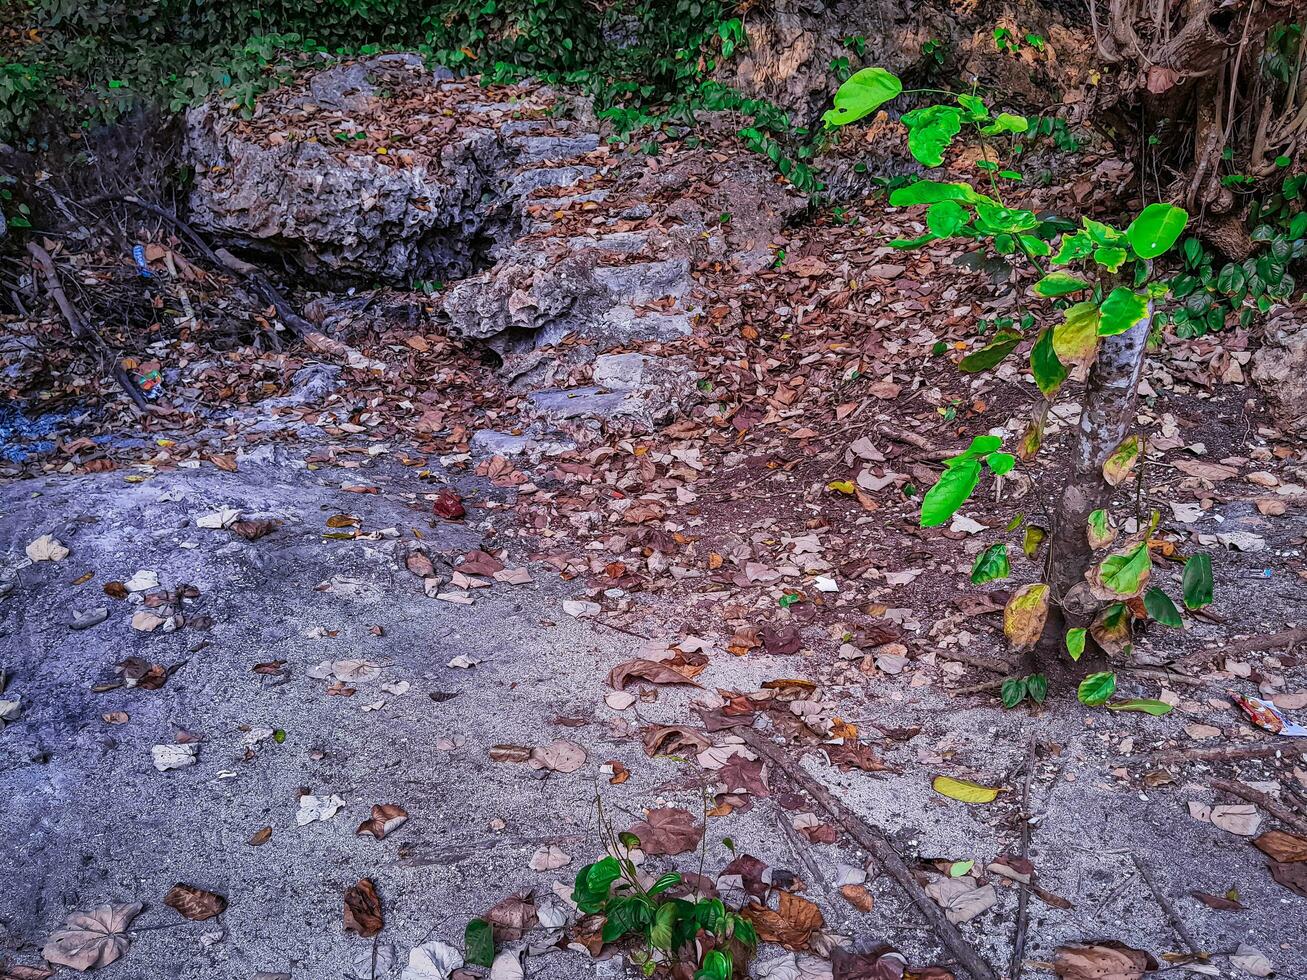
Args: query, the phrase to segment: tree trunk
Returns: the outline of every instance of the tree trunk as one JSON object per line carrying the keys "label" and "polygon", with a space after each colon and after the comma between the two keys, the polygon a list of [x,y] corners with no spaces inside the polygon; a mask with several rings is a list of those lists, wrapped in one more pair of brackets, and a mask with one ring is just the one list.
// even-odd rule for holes
{"label": "tree trunk", "polygon": [[1125,333],[1104,338],[1087,379],[1075,447],[1067,468],[1067,481],[1054,514],[1045,578],[1052,592],[1049,619],[1035,655],[1034,669],[1046,669],[1051,658],[1061,657],[1066,626],[1088,626],[1099,604],[1090,596],[1084,575],[1094,560],[1086,532],[1091,512],[1108,507],[1114,490],[1103,477],[1103,464],[1127,436],[1134,421],[1138,387],[1151,325],[1151,302],[1148,316]]}

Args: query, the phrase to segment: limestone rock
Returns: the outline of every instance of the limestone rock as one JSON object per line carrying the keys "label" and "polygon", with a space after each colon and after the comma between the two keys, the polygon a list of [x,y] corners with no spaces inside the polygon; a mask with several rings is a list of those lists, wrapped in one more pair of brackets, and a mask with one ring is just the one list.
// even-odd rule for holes
{"label": "limestone rock", "polygon": [[1263,334],[1263,345],[1254,355],[1252,361],[1252,377],[1278,412],[1278,423],[1292,431],[1303,432],[1307,427],[1307,318],[1293,310],[1285,310],[1266,323]]}

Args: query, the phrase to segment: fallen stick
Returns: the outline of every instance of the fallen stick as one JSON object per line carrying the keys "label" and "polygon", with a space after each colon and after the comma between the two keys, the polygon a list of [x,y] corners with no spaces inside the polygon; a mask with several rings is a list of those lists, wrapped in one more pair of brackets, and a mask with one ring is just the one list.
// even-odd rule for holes
{"label": "fallen stick", "polygon": [[995,971],[986,963],[918,883],[897,850],[879,830],[860,818],[832,795],[828,789],[793,763],[774,745],[752,729],[740,729],[740,733],[746,743],[815,799],[844,829],[857,843],[871,853],[898,883],[920,911],[945,948],[975,980],[998,980]]}
{"label": "fallen stick", "polygon": [[1190,667],[1203,665],[1219,657],[1229,655],[1239,655],[1253,652],[1268,651],[1307,642],[1307,627],[1298,627],[1274,633],[1255,636],[1229,642],[1219,647],[1198,652],[1181,659],[1177,663],[1182,666]]}
{"label": "fallen stick", "polygon": [[1188,947],[1190,953],[1200,953],[1202,949],[1182,921],[1171,904],[1161,892],[1156,883],[1148,866],[1136,855],[1132,853],[1131,858],[1153,894],[1156,901],[1162,909],[1174,931]]}
{"label": "fallen stick", "polygon": [[941,657],[956,662],[1006,676],[1010,675],[1017,667],[1011,663],[991,660],[987,658],[974,656],[958,651],[940,649],[935,651],[937,658]]}
{"label": "fallen stick", "polygon": [[998,690],[1003,686],[1006,681],[1004,677],[972,685],[951,689],[944,689],[949,693],[955,695],[966,695]]}
{"label": "fallen stick", "polygon": [[[1017,915],[1012,953],[1008,973],[1010,980],[1019,980],[1024,967],[1024,952],[1027,940],[1029,917],[1029,900],[1030,886],[1025,883],[1019,883],[1019,894]],[[1035,740],[1033,735],[1029,741],[1023,790],[1021,821],[1021,858],[1028,861],[1031,834],[1030,821],[1030,794],[1036,760],[1035,755]]]}
{"label": "fallen stick", "polygon": [[111,362],[110,375],[129,396],[138,410],[144,413],[149,411],[149,405],[119,362],[117,357],[107,346],[97,332],[84,321],[63,290],[52,258],[45,249],[33,241],[28,241],[27,250],[41,270],[45,285],[61,314],[68,324],[74,338],[93,347],[102,360],[106,358]]}
{"label": "fallen stick", "polygon": [[1261,807],[1278,820],[1301,833],[1307,833],[1307,820],[1286,808],[1268,795],[1238,780],[1213,780],[1211,784],[1212,788],[1236,796]]}
{"label": "fallen stick", "polygon": [[1278,741],[1252,746],[1235,746],[1224,748],[1195,748],[1171,750],[1146,755],[1117,757],[1110,762],[1115,765],[1163,764],[1211,761],[1232,761],[1273,756],[1281,753],[1290,756],[1307,752],[1307,746],[1286,744]]}

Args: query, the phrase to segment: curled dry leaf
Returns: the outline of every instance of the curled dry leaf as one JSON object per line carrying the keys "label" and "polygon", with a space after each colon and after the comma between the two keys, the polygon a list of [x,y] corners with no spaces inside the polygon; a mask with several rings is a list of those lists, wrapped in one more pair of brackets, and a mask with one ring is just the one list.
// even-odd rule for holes
{"label": "curled dry leaf", "polygon": [[570,863],[572,857],[555,845],[541,846],[530,859],[529,866],[534,871],[547,871],[563,867]]}
{"label": "curled dry leaf", "polygon": [[49,962],[80,971],[85,971],[109,965],[115,961],[128,949],[129,943],[124,933],[143,907],[140,903],[127,904],[104,904],[88,912],[73,912],[63,926],[49,937],[42,950],[42,956]]}
{"label": "curled dry leaf", "polygon": [[193,921],[202,921],[215,917],[227,909],[227,899],[216,893],[204,890],[185,883],[177,882],[164,898],[164,904],[172,908],[184,917]]}
{"label": "curled dry leaf", "polygon": [[257,540],[275,531],[279,525],[278,521],[267,519],[260,519],[256,520],[238,520],[231,524],[229,529],[235,534],[244,539],[250,541]]}
{"label": "curled dry leaf", "polygon": [[641,849],[649,856],[682,854],[694,849],[702,839],[704,828],[696,822],[694,816],[684,809],[671,807],[646,810],[646,819],[633,825],[630,830],[640,841]]}
{"label": "curled dry leaf", "polygon": [[531,892],[510,896],[492,907],[481,917],[491,924],[496,944],[517,941],[537,924],[537,909],[531,898]]}
{"label": "curled dry leaf", "polygon": [[385,927],[381,901],[370,878],[362,878],[344,894],[343,926],[345,930],[367,938],[377,935]]}
{"label": "curled dry leaf", "polygon": [[1271,830],[1260,835],[1253,841],[1254,845],[1274,861],[1290,863],[1297,862],[1307,862],[1307,838],[1277,830]]}
{"label": "curled dry leaf", "polygon": [[699,687],[693,680],[669,666],[651,660],[635,659],[617,665],[610,672],[608,679],[609,685],[619,691],[632,679],[645,681],[656,684],[684,684]]}
{"label": "curled dry leaf", "polygon": [[61,561],[70,554],[70,550],[59,541],[51,535],[47,534],[39,537],[28,544],[25,549],[26,555],[32,562],[53,561]]}
{"label": "curled dry leaf", "polygon": [[1046,584],[1034,583],[1023,586],[1014,592],[1004,611],[1004,632],[1015,649],[1033,648],[1042,634],[1049,609],[1049,588]]}
{"label": "curled dry leaf", "polygon": [[865,886],[860,884],[846,884],[839,888],[841,896],[853,906],[863,912],[871,912],[874,906],[874,898]]}
{"label": "curled dry leaf", "polygon": [[706,736],[697,730],[681,726],[649,725],[641,727],[640,732],[646,753],[651,757],[663,755],[695,756],[709,747],[710,743]]}
{"label": "curled dry leaf", "polygon": [[408,813],[403,807],[397,804],[375,804],[372,808],[370,817],[358,825],[356,835],[370,834],[378,840],[384,840],[389,834],[403,825],[408,820]]}
{"label": "curled dry leaf", "polygon": [[260,846],[267,842],[271,837],[273,832],[271,826],[265,826],[256,831],[247,841],[247,844],[251,846]]}
{"label": "curled dry leaf", "polygon": [[409,571],[420,578],[427,578],[435,575],[435,567],[427,555],[416,551],[410,553],[406,558],[406,566]]}
{"label": "curled dry leaf", "polygon": [[1156,970],[1158,965],[1151,955],[1144,951],[1135,949],[1116,942],[1104,942],[1091,945],[1071,945],[1060,947],[1055,951],[1053,967],[1058,980],[1141,980],[1145,972]]}

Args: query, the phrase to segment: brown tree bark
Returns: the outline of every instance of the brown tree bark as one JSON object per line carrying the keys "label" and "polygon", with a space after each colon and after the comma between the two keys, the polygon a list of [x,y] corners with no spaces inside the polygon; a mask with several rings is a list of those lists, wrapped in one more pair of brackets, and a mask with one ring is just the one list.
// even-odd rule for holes
{"label": "brown tree bark", "polygon": [[1067,466],[1067,479],[1054,515],[1055,526],[1051,529],[1045,579],[1051,587],[1051,608],[1044,632],[1034,655],[1034,669],[1045,670],[1053,659],[1064,657],[1064,633],[1067,626],[1087,627],[1099,605],[1089,592],[1085,574],[1094,560],[1086,532],[1091,512],[1108,507],[1114,489],[1103,477],[1103,464],[1126,437],[1134,421],[1138,390],[1151,323],[1151,303],[1148,316],[1128,331],[1102,339],[1097,357],[1088,374],[1074,449]]}

